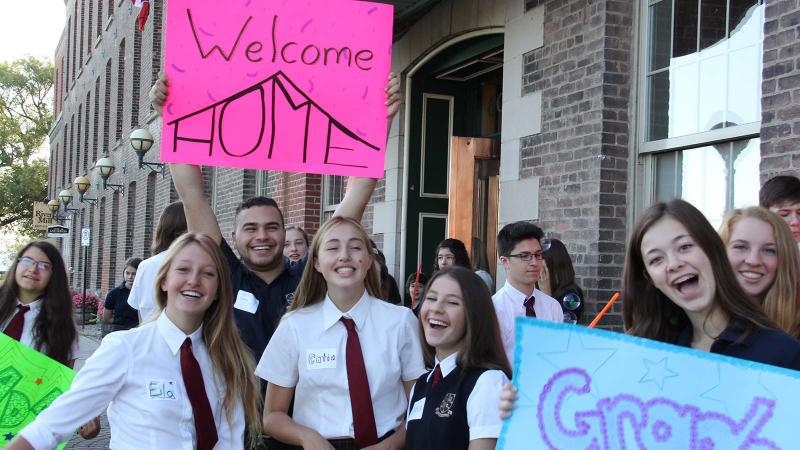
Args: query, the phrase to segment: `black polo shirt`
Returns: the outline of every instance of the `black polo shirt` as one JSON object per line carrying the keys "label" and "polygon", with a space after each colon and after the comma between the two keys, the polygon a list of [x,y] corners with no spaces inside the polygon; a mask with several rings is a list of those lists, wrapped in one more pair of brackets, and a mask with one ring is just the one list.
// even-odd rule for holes
{"label": "black polo shirt", "polygon": [[[305,258],[292,265],[285,259],[285,270],[269,284],[259,277],[244,264],[223,238],[220,245],[229,265],[232,284],[233,297],[235,302],[234,311],[234,318],[244,343],[250,348],[257,363],[260,358],[288,305],[292,301],[294,293],[299,283],[305,264]],[[253,296],[256,304],[251,304]]]}
{"label": "black polo shirt", "polygon": [[[741,320],[733,320],[723,333],[715,341],[711,347],[711,352],[747,360],[800,371],[800,342],[784,332],[774,329],[757,329],[753,331],[741,342],[737,342],[742,335],[745,323]],[[691,326],[683,330],[675,344],[690,347],[692,339],[692,330]]]}
{"label": "black polo shirt", "polygon": [[107,294],[104,305],[105,309],[113,310],[113,316],[112,327],[113,331],[126,330],[138,326],[138,311],[130,306],[127,301],[130,293],[130,289],[126,288],[124,282],[122,284],[113,289]]}

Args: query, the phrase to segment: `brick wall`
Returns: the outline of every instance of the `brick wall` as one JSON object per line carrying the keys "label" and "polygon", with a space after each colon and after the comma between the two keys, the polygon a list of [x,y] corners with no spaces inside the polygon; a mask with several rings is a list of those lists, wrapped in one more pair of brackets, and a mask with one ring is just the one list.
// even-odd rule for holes
{"label": "brick wall", "polygon": [[800,112],[800,54],[800,6],[796,0],[775,0],[766,2],[764,32],[762,83],[761,161],[760,168],[762,181],[783,173],[798,175],[800,168]]}
{"label": "brick wall", "polygon": [[[628,173],[628,120],[632,26],[632,2],[618,1],[553,0],[544,2],[528,1],[527,6],[544,3],[544,46],[526,55],[523,77],[523,93],[542,91],[542,133],[522,139],[520,169],[522,178],[537,176],[540,181],[539,203],[540,221],[543,228],[566,243],[575,263],[576,274],[587,295],[585,320],[591,320],[619,287],[624,259],[626,231],[626,197]],[[602,322],[608,327],[618,329],[622,326],[621,305],[617,304]]]}

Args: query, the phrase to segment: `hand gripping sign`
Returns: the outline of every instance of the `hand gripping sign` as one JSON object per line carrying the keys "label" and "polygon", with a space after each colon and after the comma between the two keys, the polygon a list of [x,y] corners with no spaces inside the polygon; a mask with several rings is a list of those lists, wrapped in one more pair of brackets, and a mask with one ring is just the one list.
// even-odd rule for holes
{"label": "hand gripping sign", "polygon": [[360,176],[383,177],[386,135],[385,87],[391,63],[393,9],[391,5],[347,0],[245,0],[234,2],[203,0],[170,0],[167,4],[165,71],[170,81],[170,91],[163,111],[161,161],[208,165]]}
{"label": "hand gripping sign", "polygon": [[505,425],[497,448],[508,449],[620,450],[705,449],[798,449],[795,430],[800,402],[800,372],[780,368],[605,331],[521,318],[517,320],[517,344],[514,379],[519,391],[518,407]]}
{"label": "hand gripping sign", "polygon": [[75,372],[63,365],[5,335],[0,332],[0,448],[5,447],[22,428],[34,420],[39,413],[46,408],[60,395],[69,389]]}

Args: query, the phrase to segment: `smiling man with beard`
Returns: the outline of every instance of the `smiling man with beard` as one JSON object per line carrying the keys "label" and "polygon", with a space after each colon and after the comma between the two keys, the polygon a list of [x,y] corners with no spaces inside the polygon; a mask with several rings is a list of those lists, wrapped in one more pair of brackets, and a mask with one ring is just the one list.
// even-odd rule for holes
{"label": "smiling man with beard", "polygon": [[[244,201],[236,210],[234,230],[229,238],[238,252],[239,258],[223,237],[216,215],[204,193],[203,176],[199,166],[183,164],[170,164],[170,170],[175,187],[183,204],[189,232],[207,234],[219,243],[226,258],[230,271],[234,297],[234,316],[242,338],[258,361],[293,296],[305,267],[305,258],[291,265],[283,255],[285,240],[284,218],[279,206],[273,199],[266,197],[254,197]],[[376,179],[349,177],[345,196],[333,215],[353,218],[360,221],[376,183]],[[391,73],[386,89],[388,112],[387,121],[389,125],[399,108],[399,79]],[[160,113],[168,92],[168,80],[162,75],[150,91],[150,99],[154,109]]]}

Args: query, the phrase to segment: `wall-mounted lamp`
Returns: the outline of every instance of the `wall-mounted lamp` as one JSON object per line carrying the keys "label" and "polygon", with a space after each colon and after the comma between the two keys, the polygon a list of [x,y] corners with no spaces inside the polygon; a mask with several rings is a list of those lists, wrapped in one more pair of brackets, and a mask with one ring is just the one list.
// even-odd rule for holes
{"label": "wall-mounted lamp", "polygon": [[97,206],[98,198],[89,198],[85,197],[85,193],[87,192],[91,185],[89,178],[85,176],[78,176],[73,182],[74,187],[75,187],[79,194],[79,200],[83,203],[88,203],[93,206]]}
{"label": "wall-mounted lamp", "polygon": [[108,178],[116,171],[116,167],[111,159],[107,157],[103,157],[96,162],[94,167],[99,173],[103,181],[103,189],[111,188],[114,192],[118,192],[124,196],[124,186],[120,184],[116,184],[108,183]]}
{"label": "wall-mounted lamp", "polygon": [[138,128],[131,133],[130,138],[130,144],[138,158],[139,169],[142,169],[146,166],[153,172],[161,174],[163,179],[165,175],[165,166],[163,163],[147,162],[143,160],[147,152],[151,149],[154,142],[153,136],[151,134],[147,129],[142,128]]}

